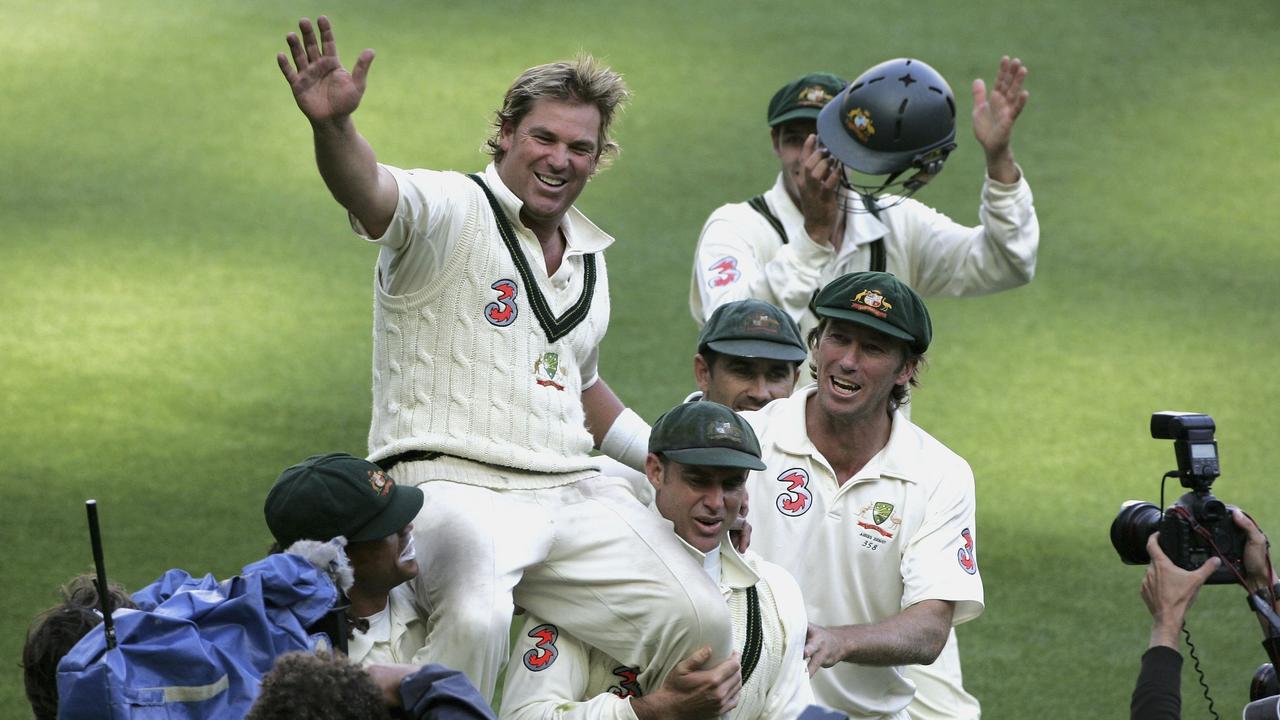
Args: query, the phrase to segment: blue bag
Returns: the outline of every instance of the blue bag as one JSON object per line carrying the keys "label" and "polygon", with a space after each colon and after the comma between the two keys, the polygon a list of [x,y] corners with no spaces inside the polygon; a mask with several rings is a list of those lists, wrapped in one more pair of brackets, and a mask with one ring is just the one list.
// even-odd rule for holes
{"label": "blue bag", "polygon": [[244,567],[242,573],[219,584],[211,575],[195,579],[183,570],[172,570],[133,596],[140,609],[112,612],[118,646],[107,651],[103,624],[94,628],[63,658],[58,667],[59,717],[64,720],[86,719],[133,720],[157,718],[241,718],[247,713],[257,696],[260,681],[281,653],[329,649],[328,637],[309,634],[306,629],[321,619],[337,599],[337,591],[328,577],[299,556],[278,553]]}

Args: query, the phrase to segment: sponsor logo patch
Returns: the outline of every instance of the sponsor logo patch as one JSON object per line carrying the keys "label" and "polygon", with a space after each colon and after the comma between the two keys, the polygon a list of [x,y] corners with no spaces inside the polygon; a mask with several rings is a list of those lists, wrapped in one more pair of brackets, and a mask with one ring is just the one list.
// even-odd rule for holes
{"label": "sponsor logo patch", "polygon": [[639,668],[635,667],[620,666],[612,670],[613,675],[619,678],[618,684],[610,687],[609,692],[620,698],[638,697],[643,694],[638,680]]}
{"label": "sponsor logo patch", "polygon": [[719,288],[732,284],[740,278],[741,274],[738,268],[738,261],[733,256],[725,256],[708,267],[708,272],[715,273],[707,282],[710,288]]}
{"label": "sponsor logo patch", "polygon": [[532,672],[538,672],[546,669],[553,664],[559,652],[554,643],[558,638],[558,629],[553,624],[544,624],[534,628],[528,633],[528,637],[538,640],[534,646],[523,655],[523,665]]}
{"label": "sponsor logo patch", "polygon": [[485,306],[484,315],[489,323],[497,327],[505,327],[511,325],[515,320],[518,314],[518,309],[515,300],[518,293],[518,286],[511,279],[500,279],[492,284],[491,288],[498,292],[498,299]]}
{"label": "sponsor logo patch", "polygon": [[958,561],[960,566],[966,573],[971,575],[975,574],[977,570],[976,559],[976,549],[974,540],[971,532],[969,528],[965,528],[961,534],[965,544],[958,551]]}
{"label": "sponsor logo patch", "polygon": [[809,477],[808,472],[801,468],[793,468],[784,471],[778,476],[777,481],[788,484],[785,490],[777,496],[775,503],[778,510],[784,515],[794,517],[804,514],[812,506],[812,495],[808,487]]}

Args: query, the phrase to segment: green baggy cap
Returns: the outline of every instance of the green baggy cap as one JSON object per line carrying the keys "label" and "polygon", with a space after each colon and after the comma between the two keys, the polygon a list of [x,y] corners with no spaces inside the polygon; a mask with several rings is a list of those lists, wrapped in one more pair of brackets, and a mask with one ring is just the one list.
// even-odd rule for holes
{"label": "green baggy cap", "polygon": [[817,315],[855,322],[907,342],[913,353],[923,354],[930,344],[932,332],[931,320],[924,302],[916,292],[892,274],[884,272],[859,272],[847,274],[834,280],[820,290],[814,301],[814,310]]}
{"label": "green baggy cap", "polygon": [[766,466],[761,460],[761,449],[754,431],[742,417],[726,406],[710,401],[682,403],[664,414],[655,422],[650,435],[648,450],[685,465],[729,467],[763,471]]}
{"label": "green baggy cap", "polygon": [[833,74],[820,72],[806,75],[787,84],[777,91],[768,105],[768,125],[772,127],[795,119],[811,119],[816,120],[821,109],[839,93],[847,83],[841,78]]}
{"label": "green baggy cap", "polygon": [[799,327],[789,315],[770,303],[754,299],[748,299],[728,303],[717,308],[704,326],[698,338],[698,353],[708,349],[731,356],[799,362],[807,358],[807,347],[801,338]]}
{"label": "green baggy cap", "polygon": [[351,542],[379,539],[398,532],[412,521],[424,503],[423,493],[418,487],[398,485],[376,465],[366,460],[342,453],[312,456],[282,472],[267,496],[264,509],[267,525],[278,544],[284,548],[299,540],[327,541],[342,534]]}

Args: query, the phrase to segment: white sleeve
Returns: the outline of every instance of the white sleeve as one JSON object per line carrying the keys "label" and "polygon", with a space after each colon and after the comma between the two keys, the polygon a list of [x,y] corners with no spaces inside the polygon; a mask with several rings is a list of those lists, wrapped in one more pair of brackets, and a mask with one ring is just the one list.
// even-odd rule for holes
{"label": "white sleeve", "polygon": [[469,201],[466,194],[469,189],[459,183],[472,183],[461,174],[418,169],[409,171],[382,164],[396,180],[399,196],[391,222],[379,238],[370,237],[356,217],[348,212],[348,218],[354,233],[367,241],[381,246],[378,261],[379,274],[384,290],[393,295],[407,294],[424,286],[438,269],[442,268],[455,247]]}
{"label": "white sleeve", "polygon": [[792,576],[779,566],[761,562],[758,568],[769,584],[785,634],[785,646],[782,661],[776,678],[767,691],[764,711],[759,717],[784,720],[796,718],[809,706],[815,703],[804,654],[808,623],[802,595],[798,585]]}
{"label": "white sleeve", "polygon": [[922,525],[909,541],[904,551],[901,565],[903,585],[901,609],[929,599],[953,601],[956,605],[953,624],[959,624],[979,616],[983,610],[984,594],[976,554],[975,499],[973,476],[968,464],[957,456],[952,456],[953,460],[945,469],[944,476],[927,499],[927,511]]}
{"label": "white sleeve", "polygon": [[590,688],[591,662],[608,661],[604,656],[570,635],[532,615],[526,615],[525,623],[515,640],[508,665],[499,717],[504,720],[637,720],[629,702],[601,688]]}
{"label": "white sleeve", "polygon": [[822,272],[836,257],[831,247],[819,245],[806,236],[792,238],[784,245],[772,226],[746,204],[721,207],[709,219],[703,229],[695,256],[694,279],[701,294],[704,322],[719,305],[753,297],[777,305],[798,321],[803,316],[813,292],[819,285]]}
{"label": "white sleeve", "polygon": [[894,264],[907,267],[906,276],[912,287],[925,296],[965,296],[991,293],[1027,284],[1034,277],[1039,241],[1039,227],[1029,186],[1023,177],[1013,184],[1003,184],[987,178],[984,183],[979,214],[982,225],[967,227],[916,201],[909,200],[882,213],[882,220],[900,242],[888,248],[889,253],[903,253]]}

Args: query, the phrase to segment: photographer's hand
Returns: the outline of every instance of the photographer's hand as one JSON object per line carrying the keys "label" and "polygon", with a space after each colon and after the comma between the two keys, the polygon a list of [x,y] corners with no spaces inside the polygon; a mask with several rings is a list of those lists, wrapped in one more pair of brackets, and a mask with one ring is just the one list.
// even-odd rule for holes
{"label": "photographer's hand", "polygon": [[1220,564],[1219,558],[1213,557],[1195,571],[1184,570],[1173,563],[1158,545],[1158,531],[1150,536],[1147,543],[1147,549],[1151,559],[1141,589],[1141,594],[1154,620],[1149,647],[1164,646],[1177,650],[1179,646],[1178,634],[1182,627],[1186,612],[1194,601],[1199,589]]}
{"label": "photographer's hand", "polygon": [[1274,581],[1274,570],[1269,566],[1268,551],[1268,540],[1254,521],[1238,508],[1232,507],[1231,511],[1235,524],[1245,532],[1247,537],[1244,556],[1246,586],[1250,593],[1261,591],[1268,592]]}

